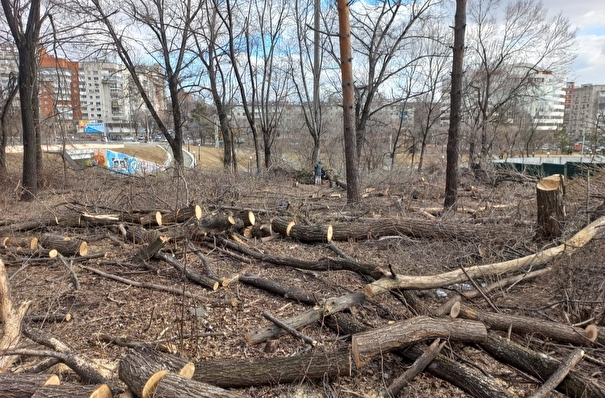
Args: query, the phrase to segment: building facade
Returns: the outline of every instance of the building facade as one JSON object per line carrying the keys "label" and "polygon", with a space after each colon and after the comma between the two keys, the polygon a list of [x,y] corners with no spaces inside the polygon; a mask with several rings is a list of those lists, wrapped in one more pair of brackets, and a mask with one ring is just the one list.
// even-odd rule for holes
{"label": "building facade", "polygon": [[590,140],[603,142],[603,136],[605,133],[605,85],[599,85],[585,84],[578,87],[574,87],[570,107],[568,111],[566,130],[572,140]]}

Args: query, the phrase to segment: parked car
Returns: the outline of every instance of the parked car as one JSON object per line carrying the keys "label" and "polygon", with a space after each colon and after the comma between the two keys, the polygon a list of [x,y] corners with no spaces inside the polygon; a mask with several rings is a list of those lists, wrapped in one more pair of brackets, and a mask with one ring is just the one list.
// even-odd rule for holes
{"label": "parked car", "polygon": [[129,136],[124,136],[122,139],[123,141],[132,142],[137,141],[133,138],[135,137]]}

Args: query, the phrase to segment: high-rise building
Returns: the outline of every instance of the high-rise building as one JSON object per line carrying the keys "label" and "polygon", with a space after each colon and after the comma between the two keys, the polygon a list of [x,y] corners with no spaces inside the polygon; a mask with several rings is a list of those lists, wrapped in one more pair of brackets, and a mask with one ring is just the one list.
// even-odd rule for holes
{"label": "high-rise building", "polygon": [[602,135],[605,134],[605,85],[599,85],[585,84],[578,87],[574,88],[569,113],[569,119],[567,127],[567,131],[572,139],[577,140],[582,139],[604,141]]}
{"label": "high-rise building", "polygon": [[73,126],[73,121],[81,118],[78,62],[74,62],[48,54],[46,50],[42,48],[40,55],[39,78],[39,91],[40,113],[41,123],[50,122],[55,123],[59,121],[65,125]]}

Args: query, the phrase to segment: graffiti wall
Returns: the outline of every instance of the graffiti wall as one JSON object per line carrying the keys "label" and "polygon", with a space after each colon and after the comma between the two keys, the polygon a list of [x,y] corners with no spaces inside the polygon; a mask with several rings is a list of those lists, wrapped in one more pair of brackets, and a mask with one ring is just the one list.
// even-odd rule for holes
{"label": "graffiti wall", "polygon": [[142,175],[164,170],[162,166],[156,163],[141,159],[118,152],[106,149],[95,149],[94,154],[90,160],[90,165],[96,165],[103,166],[113,171],[124,174],[133,175]]}

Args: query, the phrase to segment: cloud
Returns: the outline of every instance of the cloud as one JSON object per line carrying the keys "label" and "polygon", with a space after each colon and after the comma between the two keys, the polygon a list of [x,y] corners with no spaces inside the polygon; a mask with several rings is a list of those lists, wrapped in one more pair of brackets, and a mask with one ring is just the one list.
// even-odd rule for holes
{"label": "cloud", "polygon": [[569,79],[580,84],[590,83],[597,84],[605,84],[605,76],[603,72],[605,71],[605,35],[586,35],[584,36],[578,36],[577,58],[573,64]]}

